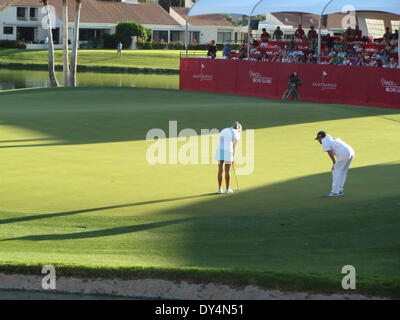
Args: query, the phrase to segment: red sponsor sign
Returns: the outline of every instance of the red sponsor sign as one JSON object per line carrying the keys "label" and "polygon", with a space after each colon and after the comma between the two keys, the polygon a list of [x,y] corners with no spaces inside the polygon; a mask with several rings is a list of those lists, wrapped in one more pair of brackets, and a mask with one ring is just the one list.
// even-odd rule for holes
{"label": "red sponsor sign", "polygon": [[400,108],[400,69],[390,69],[367,67],[356,67],[308,64],[273,63],[250,61],[215,59],[181,59],[180,84],[180,90],[191,90],[217,92],[223,93],[266,97],[271,98],[281,98],[288,85],[288,81],[290,74],[296,71],[302,82],[299,92],[303,101],[362,105],[395,108]]}

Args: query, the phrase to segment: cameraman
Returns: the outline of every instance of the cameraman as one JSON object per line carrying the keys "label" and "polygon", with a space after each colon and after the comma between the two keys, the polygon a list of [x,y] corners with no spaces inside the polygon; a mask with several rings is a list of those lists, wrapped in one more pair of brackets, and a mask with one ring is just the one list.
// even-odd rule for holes
{"label": "cameraman", "polygon": [[289,87],[285,92],[282,99],[286,101],[287,100],[292,97],[294,99],[298,100],[300,97],[298,90],[298,88],[301,84],[301,80],[298,77],[298,76],[297,72],[293,72],[290,76],[288,82]]}

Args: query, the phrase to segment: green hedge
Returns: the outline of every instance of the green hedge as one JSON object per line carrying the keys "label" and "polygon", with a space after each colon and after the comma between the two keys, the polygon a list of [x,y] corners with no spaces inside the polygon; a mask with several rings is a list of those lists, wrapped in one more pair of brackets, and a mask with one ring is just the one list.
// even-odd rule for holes
{"label": "green hedge", "polygon": [[146,40],[148,36],[149,32],[140,24],[135,23],[127,21],[127,22],[119,22],[116,28],[116,33],[112,34],[105,33],[103,37],[103,44],[104,48],[116,49],[119,42],[121,42],[124,50],[130,47],[132,39],[131,36],[136,36],[139,38]]}
{"label": "green hedge", "polygon": [[121,42],[123,46],[123,48],[129,48],[131,44],[132,40],[132,36],[136,36],[142,38],[144,39],[142,40],[147,40],[147,34],[144,27],[140,24],[133,22],[128,21],[126,22],[121,22],[116,26],[116,30],[115,35],[117,42]]}
{"label": "green hedge", "polygon": [[118,41],[117,38],[115,34],[109,34],[105,33],[103,37],[103,44],[105,48],[114,49],[118,48],[117,47],[117,45]]}
{"label": "green hedge", "polygon": [[21,42],[22,41],[5,40],[0,40],[0,47],[10,48],[25,49],[26,47],[25,43]]}

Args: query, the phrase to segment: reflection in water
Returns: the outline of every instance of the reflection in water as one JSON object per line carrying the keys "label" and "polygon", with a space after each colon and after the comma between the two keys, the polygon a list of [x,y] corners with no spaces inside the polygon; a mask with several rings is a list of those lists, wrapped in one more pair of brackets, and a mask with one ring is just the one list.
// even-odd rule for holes
{"label": "reflection in water", "polygon": [[[149,74],[137,74],[115,73],[90,73],[85,72],[81,73],[78,73],[78,86],[116,87],[139,87],[150,88],[173,89],[178,89],[179,85],[179,75]],[[0,90],[5,90],[38,87],[49,87],[48,71],[11,70],[7,69],[0,69]],[[57,77],[61,86],[63,81],[63,76],[61,72],[57,72]]]}

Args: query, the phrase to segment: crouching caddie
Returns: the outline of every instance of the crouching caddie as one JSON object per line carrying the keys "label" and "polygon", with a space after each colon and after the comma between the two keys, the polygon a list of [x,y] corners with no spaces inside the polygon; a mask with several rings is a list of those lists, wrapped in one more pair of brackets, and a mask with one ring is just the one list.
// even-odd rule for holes
{"label": "crouching caddie", "polygon": [[324,131],[320,131],[315,139],[323,146],[323,151],[327,152],[333,162],[332,173],[332,188],[331,192],[327,193],[326,196],[331,197],[344,196],[344,185],[346,181],[348,170],[353,159],[355,154],[353,148],[338,138],[334,138],[328,135]]}

